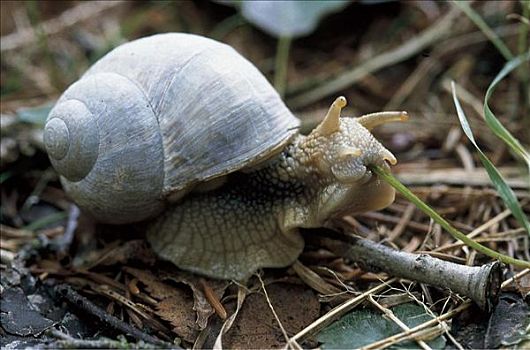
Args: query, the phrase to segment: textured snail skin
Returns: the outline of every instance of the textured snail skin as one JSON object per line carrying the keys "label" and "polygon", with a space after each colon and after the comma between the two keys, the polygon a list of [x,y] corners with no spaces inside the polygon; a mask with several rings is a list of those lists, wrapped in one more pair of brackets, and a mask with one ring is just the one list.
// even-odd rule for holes
{"label": "textured snail skin", "polygon": [[[157,219],[148,232],[148,240],[158,255],[182,268],[217,278],[242,280],[261,267],[280,267],[287,266],[294,262],[303,249],[304,243],[298,229],[322,227],[331,219],[348,214],[380,209],[392,203],[395,193],[392,187],[371,174],[366,168],[367,163],[387,166],[385,160],[395,162],[395,158],[370,133],[353,118],[341,118],[339,130],[329,135],[321,135],[317,128],[307,137],[299,135],[280,155],[253,171],[229,175],[227,184],[216,190],[205,193],[194,194],[181,203],[168,209]],[[363,150],[360,152],[343,152],[349,150]]]}

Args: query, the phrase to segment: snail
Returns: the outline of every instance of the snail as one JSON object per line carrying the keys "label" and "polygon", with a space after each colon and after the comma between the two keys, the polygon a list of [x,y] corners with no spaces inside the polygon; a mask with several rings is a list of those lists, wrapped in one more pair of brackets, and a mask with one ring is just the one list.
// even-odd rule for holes
{"label": "snail", "polygon": [[307,137],[298,133],[299,122],[258,69],[229,46],[201,36],[177,33],[167,33],[139,39],[117,47],[97,62],[76,82],[65,91],[49,114],[44,131],[44,143],[51,162],[58,173],[65,191],[81,209],[102,223],[121,224],[149,220],[146,237],[156,254],[183,269],[216,278],[242,280],[261,267],[286,267],[296,260],[305,245],[298,229],[323,227],[333,218],[386,207],[393,202],[395,193],[392,187],[371,173],[367,166],[373,163],[387,168],[397,160],[369,131],[377,125],[407,118],[406,112],[381,112],[357,118],[340,117],[341,110],[347,104],[344,97],[337,98],[322,122]]}

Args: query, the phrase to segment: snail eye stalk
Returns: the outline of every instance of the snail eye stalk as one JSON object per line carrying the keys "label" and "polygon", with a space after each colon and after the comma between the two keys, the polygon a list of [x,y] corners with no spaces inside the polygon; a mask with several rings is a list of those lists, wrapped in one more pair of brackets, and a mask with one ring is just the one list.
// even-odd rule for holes
{"label": "snail eye stalk", "polygon": [[358,122],[367,129],[370,130],[380,125],[395,121],[404,121],[408,120],[408,116],[407,112],[403,111],[389,111],[387,112],[382,112],[374,113],[362,116],[356,119]]}

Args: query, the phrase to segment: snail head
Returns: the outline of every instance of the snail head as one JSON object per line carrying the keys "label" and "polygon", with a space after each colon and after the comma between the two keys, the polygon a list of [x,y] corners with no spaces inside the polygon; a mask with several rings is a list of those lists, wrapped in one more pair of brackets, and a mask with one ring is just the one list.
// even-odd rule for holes
{"label": "snail head", "polygon": [[372,174],[369,169],[369,165],[377,165],[388,169],[397,163],[396,157],[369,132],[375,127],[391,121],[404,121],[408,119],[407,112],[383,112],[366,115],[358,118],[340,117],[341,110],[347,105],[345,97],[339,97],[333,103],[323,121],[308,137],[306,143],[306,152],[326,187],[320,204],[330,207],[323,211],[334,211],[335,207],[343,213],[352,214],[356,212],[380,209],[390,204],[394,199],[395,192],[391,186]]}

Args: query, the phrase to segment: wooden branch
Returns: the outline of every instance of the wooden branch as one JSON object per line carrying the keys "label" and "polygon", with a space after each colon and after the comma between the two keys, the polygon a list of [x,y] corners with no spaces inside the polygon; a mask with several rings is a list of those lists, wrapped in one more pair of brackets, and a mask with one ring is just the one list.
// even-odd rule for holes
{"label": "wooden branch", "polygon": [[106,323],[110,326],[139,340],[159,346],[161,348],[178,348],[176,345],[167,343],[136,328],[128,324],[109,314],[78,293],[68,285],[64,284],[56,286],[56,291],[70,303],[90,314],[95,316],[102,321]]}
{"label": "wooden branch", "polygon": [[408,279],[452,291],[470,298],[481,308],[489,312],[497,302],[501,281],[501,264],[497,261],[481,266],[469,266],[457,264],[435,258],[426,254],[412,254],[396,250],[375,242],[350,235],[341,234],[330,230],[324,230],[324,237],[331,237],[321,239],[320,244],[338,255],[356,262],[369,271],[383,271],[391,275]]}

